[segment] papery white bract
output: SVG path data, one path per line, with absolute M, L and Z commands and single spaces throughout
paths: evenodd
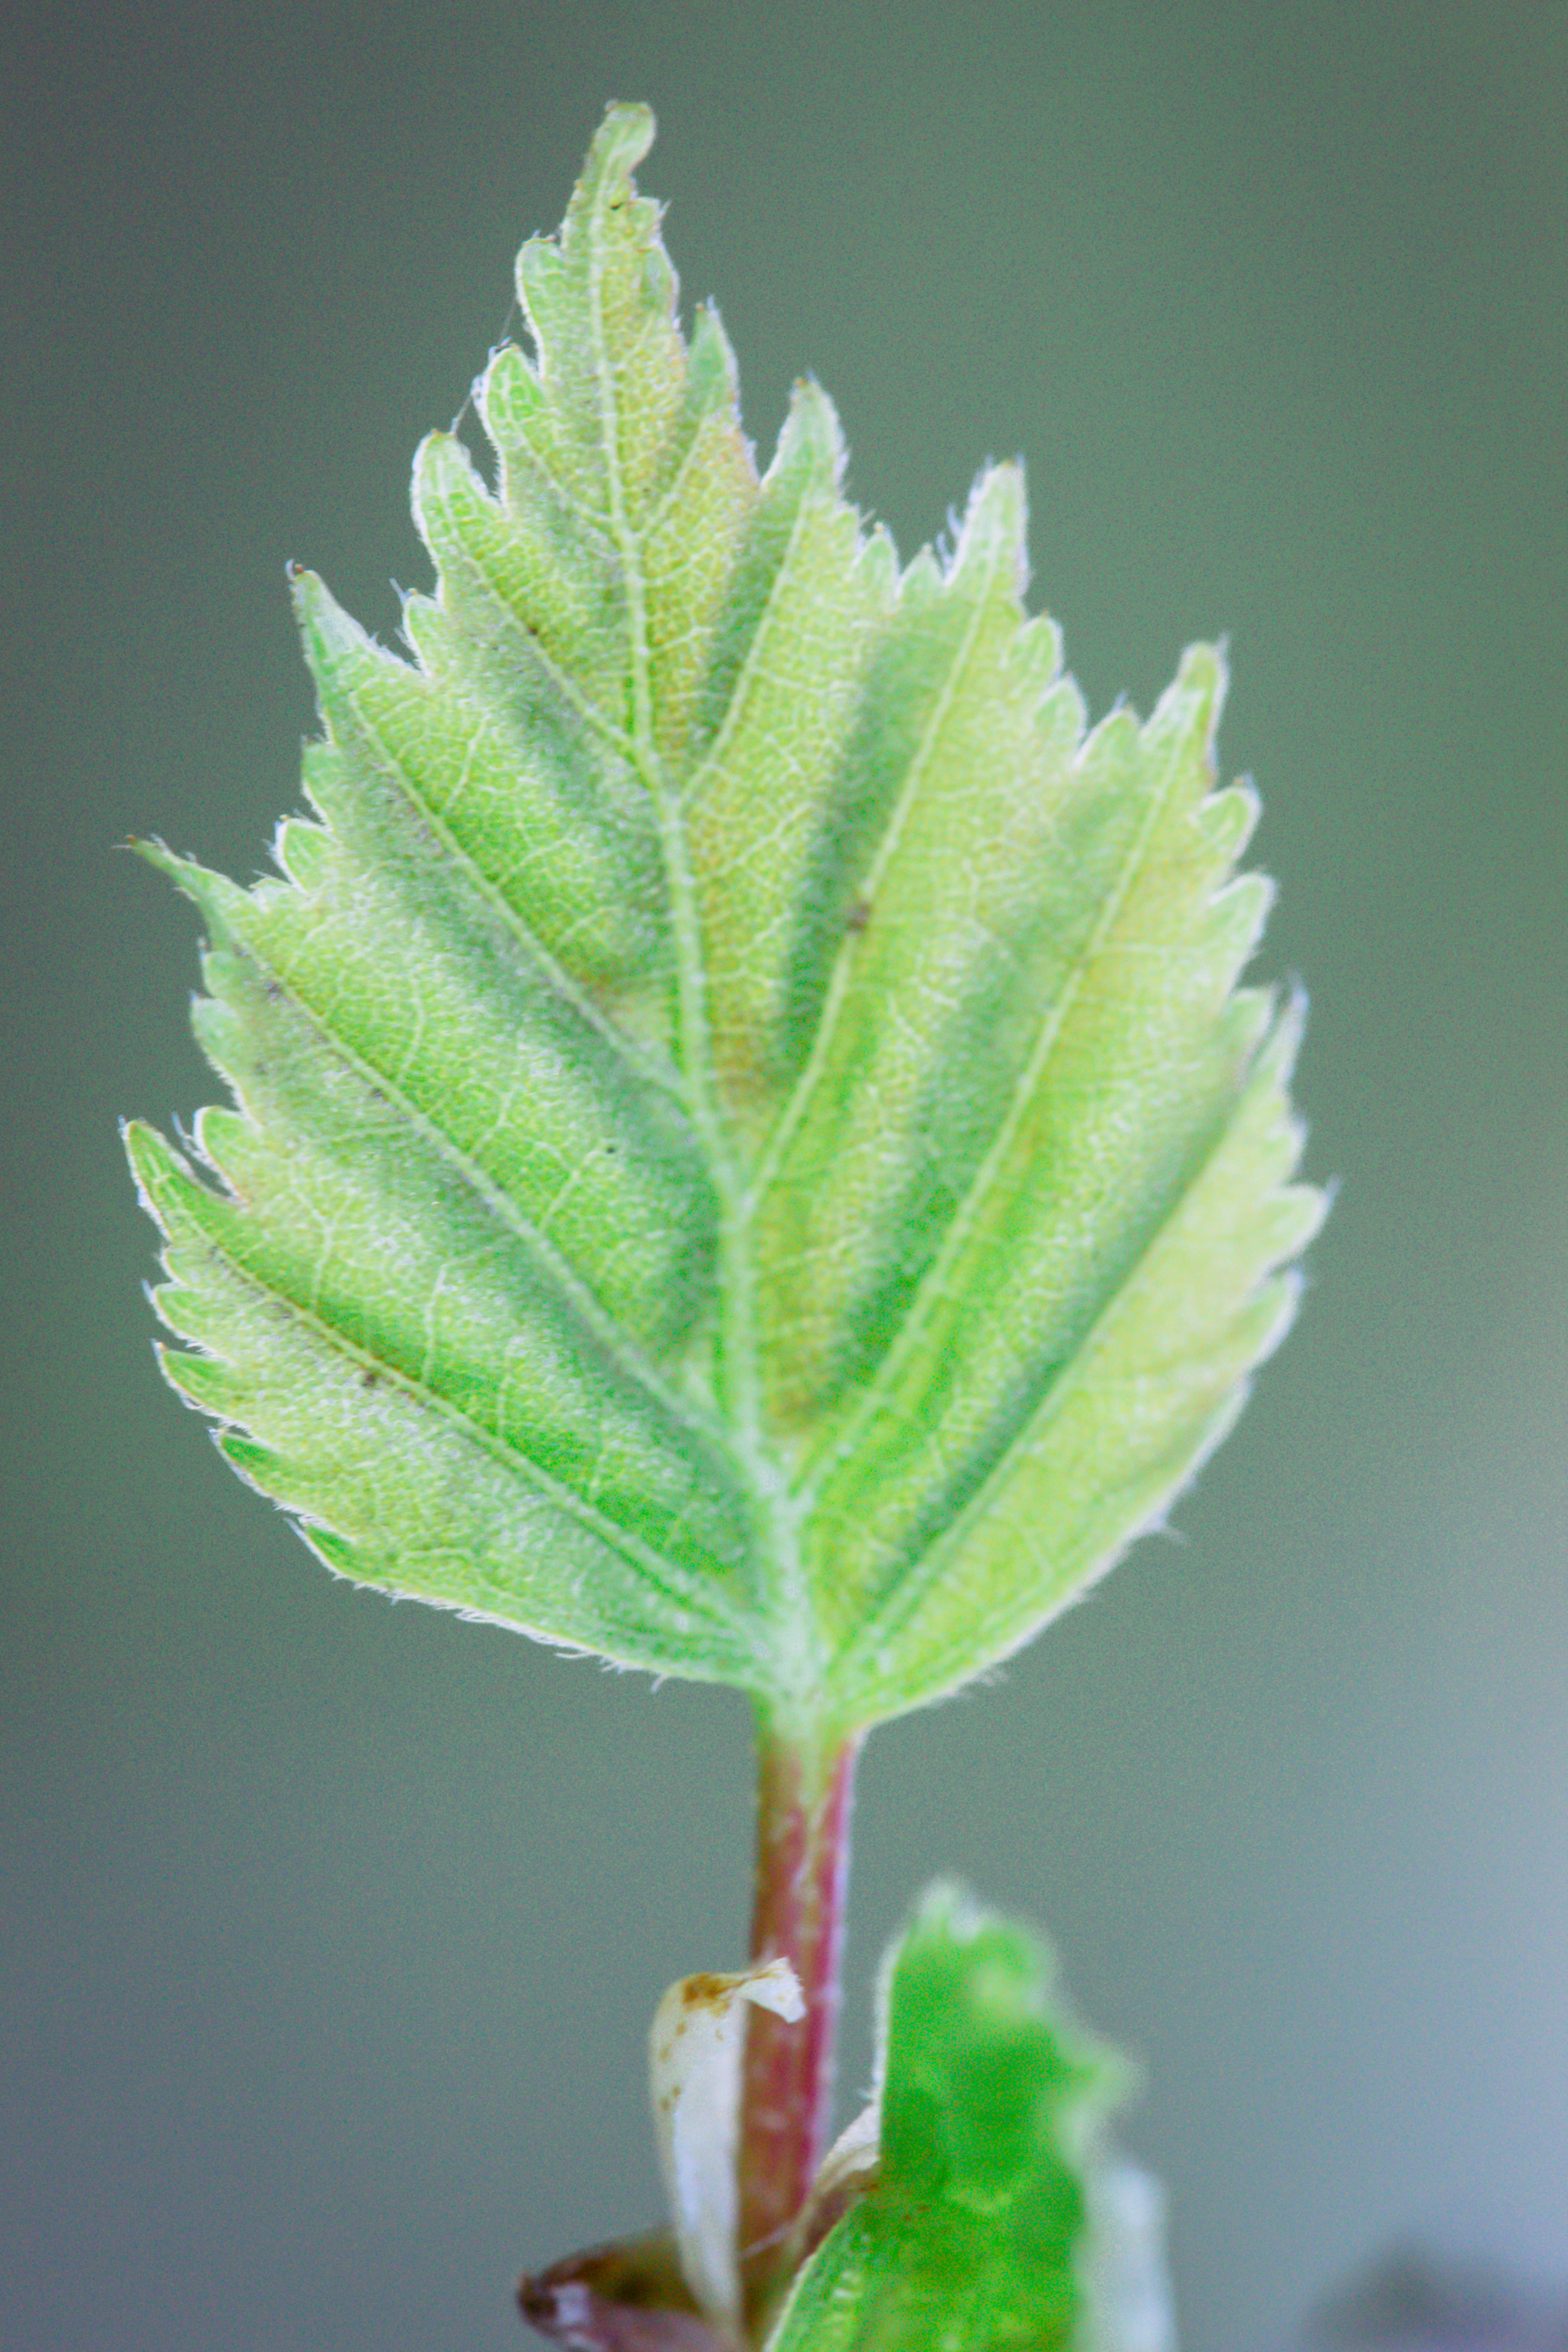
M 754 2004 L 795 2023 L 805 2014 L 800 1986 L 787 1960 L 776 1959 L 762 1967 L 736 1973 L 692 1975 L 674 1984 L 659 2002 L 649 2035 L 650 2084 L 658 2149 L 669 2211 L 687 2281 L 700 2309 L 716 2325 L 732 2333 L 739 2326 L 742 2305 L 736 2169 L 746 2009 Z

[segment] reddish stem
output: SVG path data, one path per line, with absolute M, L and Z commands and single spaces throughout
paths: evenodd
M 756 1875 L 752 1957 L 760 1965 L 783 1955 L 795 1968 L 805 2003 L 805 2016 L 795 2025 L 756 2006 L 749 2011 L 740 2147 L 740 2243 L 755 2292 L 763 2295 L 790 2226 L 801 2210 L 826 2146 L 831 2124 L 853 1782 L 861 1738 L 802 1732 L 763 1716 L 759 1717 Z

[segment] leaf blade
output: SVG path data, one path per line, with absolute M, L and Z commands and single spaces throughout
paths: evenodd
M 1025 511 L 1016 467 L 982 477 L 950 559 L 897 560 L 844 497 L 842 437 L 826 394 L 797 385 L 773 460 L 761 478 L 740 425 L 733 357 L 711 310 L 683 338 L 658 212 L 631 177 L 653 134 L 646 109 L 609 110 L 557 236 L 525 246 L 517 270 L 532 348 L 494 353 L 478 403 L 497 458 L 492 485 L 451 436 L 430 436 L 416 460 L 415 510 L 437 583 L 405 605 L 407 659 L 375 646 L 304 572 L 294 595 L 324 730 L 305 759 L 311 814 L 279 832 L 280 877 L 247 890 L 156 852 L 209 927 L 200 1039 L 243 1115 L 205 1114 L 197 1139 L 214 1182 L 139 1134 L 132 1157 L 182 1268 L 163 1311 L 197 1353 L 169 1362 L 174 1382 L 223 1421 L 227 1455 L 292 1509 L 335 1567 L 414 1591 L 660 1671 L 734 1679 L 770 1703 L 851 1729 L 939 1695 L 1028 1637 L 1161 1512 L 1227 1422 L 1287 1317 L 1288 1278 L 1320 1208 L 1289 1181 L 1300 1146 L 1264 999 L 1236 985 L 1263 918 L 1268 887 L 1232 873 L 1253 814 L 1249 795 L 1212 788 L 1219 658 L 1195 647 L 1146 728 L 1121 712 L 1089 734 L 1052 624 L 1025 614 Z M 399 1493 L 419 1540 L 399 1551 L 387 1517 Z M 390 1419 L 351 1409 L 367 1370 Z M 316 1425 L 289 1402 L 305 1364 Z M 473 1462 L 472 1509 L 447 1498 Z

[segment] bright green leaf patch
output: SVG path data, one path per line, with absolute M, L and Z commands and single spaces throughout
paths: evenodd
M 1089 732 L 1050 623 L 1025 616 L 1025 495 L 1016 467 L 981 478 L 950 559 L 898 560 L 842 496 L 843 447 L 829 401 L 803 384 L 762 477 L 740 425 L 732 355 L 710 310 L 683 340 L 657 212 L 630 177 L 653 137 L 645 109 L 615 107 L 597 136 L 559 237 L 526 246 L 517 273 L 533 351 L 501 350 L 479 387 L 494 486 L 454 438 L 432 436 L 416 460 L 415 507 L 437 585 L 405 606 L 406 656 L 376 646 L 307 574 L 295 599 L 323 726 L 305 761 L 310 814 L 280 829 L 278 877 L 249 890 L 157 851 L 204 916 L 208 940 L 198 1035 L 238 1106 L 200 1121 L 195 1168 L 143 1127 L 129 1139 L 139 1181 L 167 1237 L 170 1378 L 221 1424 L 223 1447 L 342 1572 L 655 1671 L 737 1682 L 775 1706 L 850 1730 L 947 1691 L 1024 1642 L 1167 1509 L 1285 1328 L 1321 1196 L 1292 1182 L 1300 1141 L 1287 1092 L 1299 1015 L 1237 981 L 1258 940 L 1268 886 L 1236 872 L 1254 803 L 1213 775 L 1223 664 L 1197 646 L 1147 724 L 1121 710 Z
M 1143 2243 L 1131 2242 L 1126 2219 L 1138 2193 L 1107 2141 L 1107 2119 L 1128 2088 L 1125 2065 L 1091 2040 L 1062 2011 L 1049 1957 L 1029 1934 L 940 1886 L 930 1893 L 885 1970 L 881 2005 L 880 2165 L 871 2185 L 804 2268 L 769 2343 L 769 2352 L 1066 2352 L 1163 2341 L 1163 2271 L 1159 2249 L 1145 2224 Z M 1131 2336 L 1130 2288 L 1138 2294 L 1143 2335 Z

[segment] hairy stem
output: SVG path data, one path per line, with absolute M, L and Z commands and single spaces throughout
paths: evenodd
M 740 2242 L 753 2300 L 764 2300 L 788 2231 L 804 2203 L 830 2134 L 854 1773 L 863 1735 L 827 1735 L 781 1722 L 759 1716 L 756 1872 L 752 1957 L 759 1965 L 782 1956 L 790 1961 L 800 1982 L 806 2014 L 795 2024 L 754 2007 L 748 2021 L 740 2147 Z

